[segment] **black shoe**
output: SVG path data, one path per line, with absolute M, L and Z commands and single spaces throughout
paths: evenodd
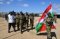
M 21 34 L 23 34 L 23 31 L 20 31 Z
M 21 29 L 16 29 L 19 31 Z
M 11 33 L 9 30 L 8 33 Z
M 16 32 L 16 30 L 13 31 Z
M 26 28 L 27 32 L 29 32 L 28 28 L 27 30 Z

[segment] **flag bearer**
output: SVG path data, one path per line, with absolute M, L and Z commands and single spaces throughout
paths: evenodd
M 52 18 L 50 13 L 46 14 L 49 16 L 46 18 L 46 22 L 47 30 L 47 38 L 50 39 L 51 39 L 51 27 L 53 24 L 53 18 Z

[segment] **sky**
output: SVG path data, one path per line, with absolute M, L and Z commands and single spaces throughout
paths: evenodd
M 31 12 L 29 13 L 33 12 L 36 13 L 40 13 L 44 12 L 44 11 L 49 4 L 51 3 L 52 4 L 52 8 L 54 12 L 60 13 L 60 0 L 0 0 L 0 12 L 9 12 L 14 10 L 16 12 L 21 12 L 19 11 L 27 12 Z

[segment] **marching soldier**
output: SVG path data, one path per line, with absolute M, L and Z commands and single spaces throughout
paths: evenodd
M 33 28 L 34 22 L 34 18 L 33 14 L 30 14 L 30 18 L 29 16 L 30 20 L 30 24 L 32 30 Z
M 22 35 L 23 31 L 22 33 L 23 26 L 23 14 L 24 13 L 20 12 L 20 31 Z
M 26 16 L 25 14 L 26 20 L 26 29 L 28 32 L 28 29 L 29 17 L 28 13 L 26 11 Z
M 18 12 L 16 15 L 16 20 L 17 30 L 19 30 L 20 20 L 20 14 Z
M 11 25 L 13 27 L 14 31 L 15 32 L 16 32 L 15 27 L 15 19 L 14 21 L 15 17 L 11 12 L 8 14 L 8 33 L 10 33 Z

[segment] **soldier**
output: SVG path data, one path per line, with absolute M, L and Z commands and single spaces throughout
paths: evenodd
M 17 30 L 19 30 L 20 20 L 20 14 L 18 12 L 16 15 L 16 20 Z
M 10 33 L 10 31 L 11 25 L 16 33 L 15 27 L 15 24 L 14 19 L 15 19 L 14 15 L 10 12 L 8 15 L 8 33 Z
M 30 24 L 32 30 L 33 28 L 34 22 L 34 18 L 33 14 L 30 14 L 30 18 L 29 16 L 30 20 Z
M 23 25 L 23 14 L 24 13 L 20 12 L 20 30 L 22 35 L 22 31 L 23 27 L 22 29 Z
M 53 24 L 53 18 L 52 18 L 50 13 L 48 13 L 48 18 L 47 16 L 46 20 L 47 32 L 47 38 L 50 39 L 51 39 L 51 27 Z
M 14 20 L 15 22 L 14 23 L 16 26 L 16 12 L 12 11 L 11 13 L 13 14 L 15 18 Z
M 28 32 L 28 29 L 29 17 L 28 13 L 26 11 L 26 16 L 25 14 L 26 20 L 26 29 Z

